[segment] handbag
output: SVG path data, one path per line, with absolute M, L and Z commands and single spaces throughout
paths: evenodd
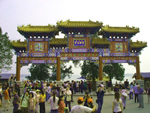
M 123 92 L 122 95 L 125 97 L 127 97 L 127 93 Z

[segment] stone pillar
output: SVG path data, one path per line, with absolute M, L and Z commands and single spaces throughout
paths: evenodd
M 102 61 L 102 57 L 100 55 L 99 60 L 99 80 L 102 81 L 103 79 L 103 70 Z
M 20 58 L 21 57 L 17 56 L 16 69 L 16 81 L 20 81 L 20 71 L 21 67 L 20 62 Z
M 140 68 L 139 56 L 136 56 L 136 80 L 137 80 L 141 79 Z
M 56 80 L 59 81 L 61 80 L 61 71 L 60 58 L 61 57 L 57 56 L 57 75 Z

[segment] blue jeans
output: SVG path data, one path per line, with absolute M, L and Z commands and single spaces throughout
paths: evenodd
M 144 103 L 143 96 L 144 95 L 140 94 L 138 96 L 139 101 L 139 105 L 140 107 L 144 107 Z
M 103 105 L 103 101 L 99 101 L 101 102 L 98 102 L 98 108 L 97 113 L 101 113 L 102 105 Z
M 133 92 L 130 92 L 129 96 L 131 100 L 132 98 L 133 100 Z

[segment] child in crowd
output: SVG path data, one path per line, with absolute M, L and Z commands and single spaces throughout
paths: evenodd
M 65 109 L 64 96 L 62 94 L 59 98 L 58 105 L 59 105 L 58 109 L 58 113 L 65 113 L 64 110 Z
M 133 99 L 133 83 L 131 83 L 130 86 L 130 91 L 129 98 L 132 99 Z
M 90 98 L 92 98 L 88 92 L 86 92 L 84 98 L 83 96 L 84 102 L 84 106 L 89 106 L 87 104 L 87 100 Z

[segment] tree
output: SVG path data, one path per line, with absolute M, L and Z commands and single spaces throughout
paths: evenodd
M 13 54 L 11 48 L 12 50 L 12 48 L 8 35 L 7 37 L 7 33 L 2 34 L 2 31 L 0 27 L 0 72 L 4 70 L 8 70 L 11 69 L 12 60 Z
M 89 78 L 87 79 L 92 79 L 92 81 L 96 81 L 95 80 L 98 76 L 99 70 L 98 69 L 98 65 L 94 62 L 92 62 L 88 60 L 87 60 L 85 61 L 84 61 L 82 66 L 81 67 L 81 73 L 82 77 Z
M 67 69 L 67 67 L 64 62 L 63 64 L 62 62 L 61 67 L 61 80 L 63 80 L 67 77 L 69 77 L 70 79 L 71 75 L 72 74 L 73 74 L 72 70 L 72 66 L 69 66 Z M 57 67 L 56 66 L 52 66 L 51 71 L 52 73 L 50 77 L 48 78 L 51 80 L 56 80 L 57 71 Z
M 29 70 L 31 74 L 31 76 L 27 76 L 28 79 L 33 80 L 47 80 L 49 77 L 49 69 L 50 69 L 48 64 L 32 64 L 30 68 L 29 69 Z
M 107 73 L 111 81 L 114 77 L 116 80 L 122 81 L 124 78 L 124 74 L 125 70 L 122 64 L 116 63 L 112 63 L 114 64 L 104 66 L 103 71 L 104 73 L 105 71 L 106 75 Z
M 48 80 L 48 79 L 53 81 L 56 80 L 57 70 L 56 66 L 55 65 L 51 66 L 48 64 L 32 64 L 30 68 L 29 69 L 29 70 L 31 74 L 31 76 L 27 76 L 26 78 L 32 80 Z M 63 80 L 67 77 L 69 77 L 70 79 L 71 75 L 72 74 L 73 74 L 72 70 L 72 66 L 69 66 L 68 69 L 64 63 L 61 65 L 61 79 Z M 53 74 L 50 74 L 51 73 Z
M 80 60 L 73 60 L 72 62 L 76 68 L 77 66 L 81 67 L 81 65 Z

